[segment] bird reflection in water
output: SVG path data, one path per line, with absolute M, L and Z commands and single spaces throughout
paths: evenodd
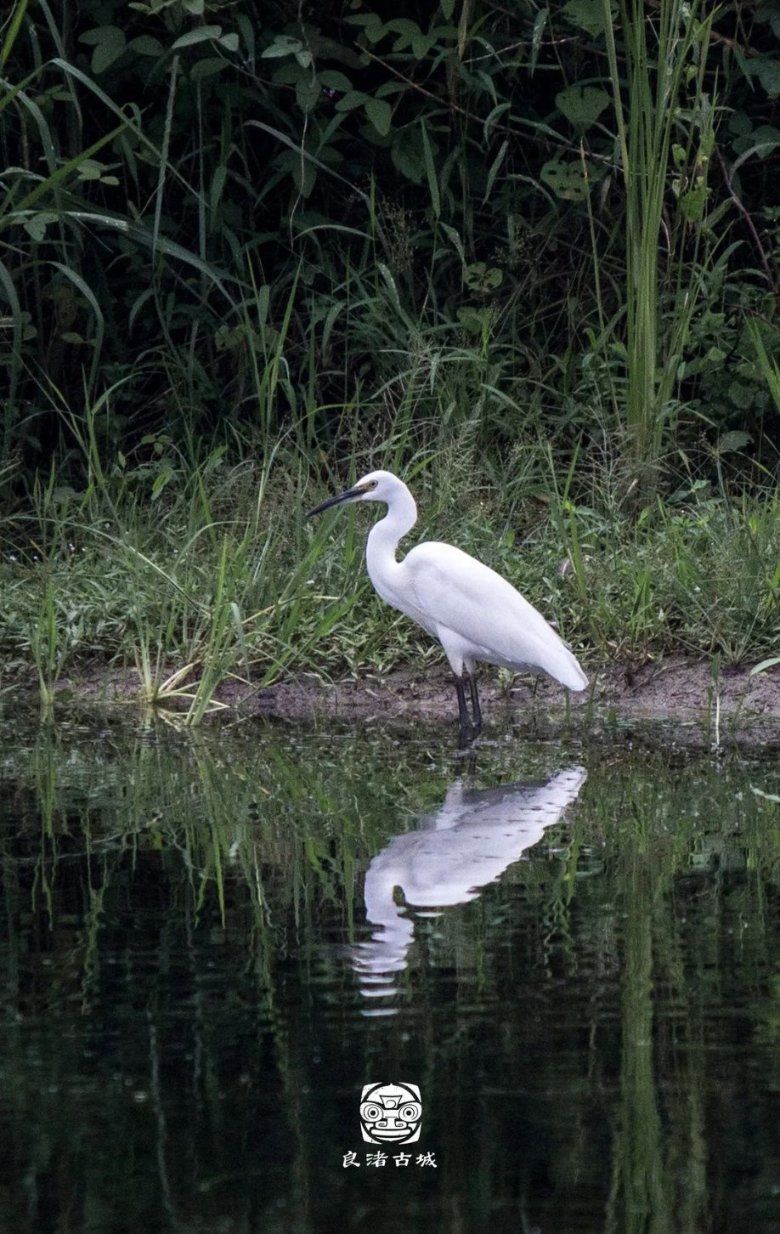
M 561 817 L 566 807 L 575 801 L 587 776 L 583 767 L 573 767 L 561 771 L 542 784 L 512 784 L 487 790 L 470 790 L 457 778 L 448 790 L 444 802 L 434 814 L 423 816 L 417 830 L 396 836 L 372 859 L 366 874 L 364 896 L 368 923 L 375 928 L 370 940 L 356 945 L 349 953 L 364 997 L 384 1001 L 396 994 L 395 975 L 405 970 L 416 919 L 439 916 L 444 909 L 476 900 L 484 887 L 497 880 L 510 865 L 522 858 Z M 393 1014 L 394 1008 L 386 1004 L 365 1005 L 366 1015 Z

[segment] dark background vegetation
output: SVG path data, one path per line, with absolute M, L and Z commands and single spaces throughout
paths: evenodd
M 249 615 L 298 601 L 296 566 L 354 599 L 360 560 L 353 533 L 337 559 L 289 510 L 372 465 L 401 469 L 424 496 L 427 525 L 479 552 L 557 613 L 569 636 L 605 650 L 679 646 L 736 658 L 776 648 L 780 573 L 776 552 L 780 342 L 775 316 L 780 228 L 780 2 L 701 4 L 441 0 L 441 4 L 144 0 L 16 1 L 0 31 L 2 173 L 0 200 L 0 487 L 3 539 L 15 557 L 0 644 L 25 658 L 41 643 L 102 652 L 126 648 L 128 601 L 119 580 L 91 609 L 84 598 L 122 554 L 151 563 L 149 603 L 207 595 L 201 610 L 144 613 L 133 627 L 161 655 L 185 644 L 196 661 L 221 603 Z M 555 577 L 562 557 L 571 567 L 567 594 Z M 714 612 L 729 617 L 731 634 L 713 633 Z M 513 564 L 522 544 L 526 574 Z
M 116 384 L 100 438 L 131 450 L 149 432 L 209 432 L 271 416 L 275 428 L 302 418 L 327 440 L 337 429 L 342 408 L 360 393 L 367 429 L 416 384 L 435 383 L 435 365 L 458 360 L 465 397 L 455 414 L 472 415 L 496 441 L 527 431 L 516 408 L 551 433 L 592 433 L 609 397 L 608 366 L 619 369 L 621 332 L 600 329 L 594 277 L 594 247 L 606 322 L 619 315 L 625 298 L 625 219 L 601 0 L 507 5 L 481 0 L 402 4 L 88 0 L 52 6 L 32 0 L 8 49 L 2 119 L 3 200 L 1 218 L 5 453 L 36 467 L 61 443 L 61 407 L 78 408 Z M 697 123 L 683 112 L 702 103 L 690 81 L 682 87 L 678 161 L 671 159 L 659 257 L 661 276 L 675 274 L 671 248 L 701 262 L 705 282 L 673 397 L 688 440 L 738 429 L 751 435 L 742 445 L 760 452 L 778 422 L 745 322 L 756 319 L 770 352 L 779 349 L 772 321 L 777 289 L 780 51 L 780 3 L 719 5 L 706 51 L 705 94 L 716 108 L 714 150 L 706 157 L 685 136 Z M 284 372 L 272 407 L 258 405 L 257 365 L 282 334 Z M 418 389 L 416 413 L 447 413 Z

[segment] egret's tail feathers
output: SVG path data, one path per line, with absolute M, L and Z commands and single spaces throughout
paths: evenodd
M 545 671 L 570 690 L 580 692 L 588 686 L 588 679 L 575 657 L 562 643 L 556 650 L 553 656 L 548 657 L 548 662 L 544 664 Z
M 564 686 L 574 691 L 583 691 L 588 685 L 588 678 L 574 658 L 572 656 L 572 663 L 567 669 L 566 673 L 559 676 L 559 679 Z

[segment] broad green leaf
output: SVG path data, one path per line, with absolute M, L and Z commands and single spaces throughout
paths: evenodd
M 206 57 L 196 59 L 189 71 L 190 79 L 195 82 L 203 80 L 220 72 L 229 66 L 229 62 L 220 56 L 218 57 Z
M 418 60 L 423 60 L 434 45 L 436 41 L 435 37 L 419 32 L 412 40 L 411 44 L 412 52 Z M 398 42 L 394 45 L 394 49 L 398 49 Z
M 771 56 L 759 56 L 750 62 L 752 74 L 757 77 L 761 85 L 770 99 L 776 99 L 780 94 L 780 60 Z
M 768 23 L 775 36 L 780 40 L 780 8 L 776 0 L 763 0 L 758 4 L 755 16 L 757 22 Z
M 415 22 L 408 18 L 397 18 L 388 22 L 385 27 L 385 31 L 396 33 L 408 42 L 421 32 L 420 26 Z
M 78 172 L 78 178 L 83 181 L 100 180 L 105 165 L 96 160 L 87 158 L 82 161 L 79 165 Z
M 386 28 L 378 14 L 372 12 L 367 14 L 360 14 L 346 18 L 346 23 L 358 26 L 362 26 L 366 37 L 373 43 L 379 41 L 384 35 Z
M 296 100 L 302 111 L 307 114 L 313 110 L 321 94 L 321 90 L 319 82 L 310 78 L 298 81 L 295 88 Z
M 383 100 L 371 97 L 364 105 L 364 110 L 368 119 L 381 136 L 389 135 L 392 112 L 390 104 Z
M 753 441 L 750 434 L 746 432 L 736 430 L 728 432 L 720 437 L 718 441 L 718 453 L 738 452 L 742 450 Z
M 588 190 L 587 183 L 580 160 L 566 161 L 556 158 L 545 163 L 542 167 L 540 173 L 540 179 L 551 188 L 554 194 L 563 200 L 580 201 L 586 198 Z
M 78 41 L 86 45 L 95 46 L 102 42 L 107 32 L 112 30 L 117 31 L 119 28 L 106 25 L 92 28 L 86 31 L 80 35 Z
M 92 71 L 96 74 L 100 74 L 122 55 L 127 45 L 125 32 L 117 26 L 107 25 L 87 31 L 81 36 L 79 41 L 94 46 L 91 62 Z
M 252 22 L 246 13 L 235 13 L 235 20 L 240 32 L 241 38 L 250 60 L 254 60 L 255 56 L 255 30 Z
M 597 37 L 605 31 L 605 20 L 603 0 L 570 0 L 563 6 L 562 13 L 566 20 L 571 24 L 584 30 L 593 37 Z
M 303 44 L 299 39 L 286 35 L 278 35 L 268 47 L 263 50 L 260 58 L 278 58 L 290 55 L 294 55 L 303 49 Z
M 492 311 L 491 307 L 479 308 L 471 306 L 465 306 L 457 309 L 457 318 L 463 328 L 470 334 L 478 336 L 490 325 Z
M 316 183 L 317 171 L 310 161 L 303 161 L 300 159 L 293 159 L 291 168 L 293 181 L 296 187 L 303 197 L 309 197 Z
M 404 83 L 395 81 L 390 81 L 384 83 L 377 88 L 374 97 L 379 98 L 383 98 L 394 97 L 405 92 L 407 88 Z
M 164 55 L 165 49 L 162 43 L 157 39 L 148 35 L 142 35 L 133 39 L 128 45 L 128 50 L 131 50 L 140 55 L 156 57 Z
M 752 407 L 755 394 L 755 387 L 735 380 L 728 385 L 728 395 L 732 402 L 738 407 L 743 410 L 747 410 Z M 726 437 L 731 436 L 726 433 Z
M 369 96 L 362 92 L 354 90 L 351 90 L 338 100 L 334 107 L 337 112 L 343 112 L 350 111 L 364 104 L 369 100 Z
M 401 131 L 394 141 L 391 151 L 391 159 L 396 168 L 408 179 L 417 184 L 421 183 L 425 175 L 425 161 L 421 133 L 416 125 Z
M 736 135 L 749 135 L 752 131 L 752 123 L 750 118 L 743 110 L 736 110 L 729 119 L 727 127 L 728 131 Z
M 191 30 L 176 39 L 172 46 L 172 50 L 176 50 L 206 41 L 219 39 L 222 33 L 222 27 L 218 25 L 208 25 Z
M 57 215 L 46 212 L 41 212 L 33 215 L 25 221 L 23 225 L 26 232 L 37 242 L 41 242 L 45 237 L 46 230 L 49 225 L 57 221 Z
M 680 196 L 679 201 L 680 210 L 686 221 L 691 223 L 701 221 L 706 203 L 713 191 L 702 181 Z
M 469 289 L 483 295 L 497 289 L 503 281 L 503 273 L 498 267 L 489 267 L 483 262 L 478 262 L 467 266 L 464 270 L 464 282 Z
M 319 74 L 319 79 L 323 87 L 346 93 L 352 91 L 352 84 L 345 74 L 339 71 L 328 69 Z
M 591 127 L 610 103 L 610 97 L 605 91 L 598 87 L 572 85 L 556 95 L 556 105 L 568 121 L 583 132 Z
M 763 158 L 772 153 L 780 144 L 780 130 L 773 125 L 760 125 L 754 130 L 749 128 L 747 134 L 736 138 L 732 144 L 736 153 L 742 156 L 743 161 L 754 153 Z

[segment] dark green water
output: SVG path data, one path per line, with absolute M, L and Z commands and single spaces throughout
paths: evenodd
M 257 725 L 192 734 L 71 726 L 42 730 L 7 717 L 1 725 L 2 983 L 0 1082 L 0 1228 L 18 1234 L 135 1232 L 450 1231 L 636 1234 L 778 1231 L 780 1212 L 777 1111 L 780 1023 L 778 959 L 779 810 L 776 765 L 626 749 L 620 742 L 583 747 L 505 739 L 480 747 L 472 766 L 452 755 L 449 732 L 315 732 Z M 358 1115 L 363 1084 L 416 1084 L 423 1108 L 420 1139 L 405 1146 L 363 1143 Z M 380 1150 L 388 1156 L 382 1167 L 365 1163 Z

